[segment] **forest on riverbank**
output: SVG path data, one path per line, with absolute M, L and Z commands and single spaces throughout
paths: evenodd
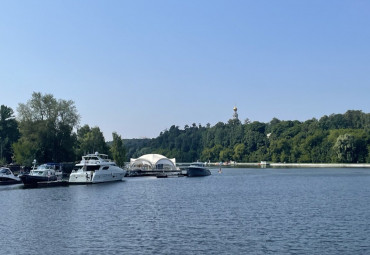
M 107 143 L 99 127 L 90 127 L 88 124 L 79 127 L 80 117 L 73 101 L 69 100 L 57 99 L 51 94 L 42 94 L 38 92 L 34 92 L 30 100 L 25 103 L 19 103 L 16 118 L 12 108 L 2 105 L 0 109 L 0 166 L 12 163 L 24 166 L 31 166 L 34 159 L 37 163 L 56 162 L 75 162 L 81 159 L 81 156 L 90 153 L 98 152 L 106 154 L 113 158 L 118 165 L 123 166 L 126 159 L 126 149 L 123 144 L 121 136 L 115 132 L 112 133 L 113 141 Z
M 205 126 L 193 124 L 182 129 L 175 125 L 164 131 L 155 139 L 134 139 L 124 140 L 127 149 L 128 157 L 136 157 L 148 153 L 156 153 L 176 158 L 177 162 L 191 162 L 196 160 L 216 162 L 222 161 L 251 162 L 269 161 L 274 162 L 299 163 L 370 163 L 370 114 L 357 110 L 349 110 L 343 114 L 334 114 L 322 116 L 319 120 L 314 118 L 303 122 L 295 120 L 280 120 L 276 118 L 267 123 L 245 120 L 243 124 L 239 119 L 230 119 L 227 123 L 219 122 L 212 127 L 209 123 Z
M 34 92 L 31 99 L 26 103 L 20 103 L 18 109 L 16 118 L 13 109 L 1 104 L 0 115 L 0 165 L 12 163 L 29 166 L 34 159 L 40 162 L 73 162 L 79 159 L 88 152 L 98 151 L 109 155 L 121 166 L 131 158 L 136 158 L 149 153 L 158 153 L 170 158 L 176 158 L 177 162 L 207 161 L 216 162 L 258 162 L 262 161 L 296 163 L 370 163 L 370 113 L 364 113 L 360 110 L 349 110 L 342 114 L 333 114 L 303 121 L 293 120 L 281 120 L 274 118 L 268 123 L 246 120 L 242 123 L 237 117 L 230 119 L 227 123 L 219 122 L 213 126 L 197 124 L 187 125 L 183 128 L 173 125 L 160 133 L 158 137 L 150 139 L 122 139 L 120 135 L 114 132 L 112 141 L 106 142 L 102 133 L 98 127 L 91 127 L 87 125 L 79 126 L 79 115 L 73 101 L 56 99 L 50 94 L 43 94 Z

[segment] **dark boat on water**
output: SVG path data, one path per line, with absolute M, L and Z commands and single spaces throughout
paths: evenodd
M 195 163 L 191 163 L 189 167 L 188 166 L 187 175 L 188 177 L 192 177 L 207 176 L 211 175 L 211 171 L 206 167 L 204 163 L 198 162 L 193 162 Z
M 0 185 L 9 185 L 14 184 L 21 183 L 21 179 L 17 176 L 15 176 L 11 170 L 9 168 L 5 167 L 1 167 L 0 170 Z
M 46 163 L 48 164 L 43 164 L 31 170 L 29 174 L 24 174 L 20 176 L 19 177 L 25 186 L 29 186 L 36 187 L 43 183 L 52 182 L 62 181 L 62 172 L 60 168 L 60 164 L 52 163 Z

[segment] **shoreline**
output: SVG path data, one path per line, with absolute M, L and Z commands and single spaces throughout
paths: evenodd
M 287 167 L 308 168 L 370 168 L 370 163 L 271 163 L 267 162 L 259 163 L 255 163 L 233 162 L 225 164 L 225 163 L 222 164 L 213 162 L 207 164 L 207 166 L 212 168 L 227 167 L 258 167 L 262 168 L 271 167 L 269 168 L 278 167 Z M 183 167 L 187 166 L 191 163 L 177 163 L 178 166 Z
M 227 166 L 258 166 L 263 168 L 264 167 L 288 167 L 309 168 L 370 168 L 370 163 L 269 163 L 265 164 L 257 163 L 234 163 L 232 164 L 226 165 L 222 165 L 222 167 Z

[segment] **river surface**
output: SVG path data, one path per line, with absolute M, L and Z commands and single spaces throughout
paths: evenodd
M 0 186 L 0 221 L 1 245 L 0 254 L 167 254 L 370 254 L 370 169 L 332 169 L 282 169 L 224 168 L 221 174 L 214 168 L 211 176 L 206 177 L 157 179 L 152 177 L 128 178 L 122 182 L 103 184 L 62 187 L 25 189 L 20 185 Z

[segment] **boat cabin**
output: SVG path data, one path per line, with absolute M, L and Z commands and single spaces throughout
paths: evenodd
M 197 167 L 204 167 L 207 165 L 205 163 L 199 162 L 194 162 L 190 164 L 190 166 Z
M 1 168 L 0 170 L 0 174 L 3 175 L 11 175 L 12 173 L 9 168 Z
M 80 163 L 81 164 L 96 164 L 107 163 L 114 164 L 114 162 L 110 160 L 107 154 L 100 154 L 97 152 L 94 154 L 90 154 L 83 156 L 82 155 L 82 159 Z

